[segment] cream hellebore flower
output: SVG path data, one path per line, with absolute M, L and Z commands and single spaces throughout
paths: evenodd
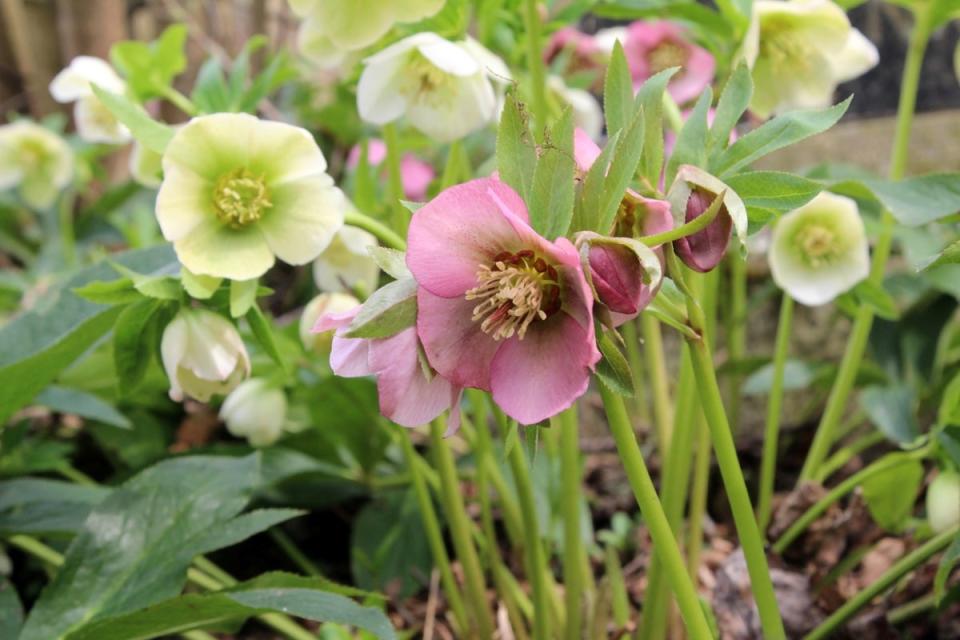
M 844 10 L 829 0 L 758 0 L 754 3 L 753 18 L 743 49 L 743 56 L 752 70 L 754 90 L 750 105 L 751 111 L 761 118 L 793 109 L 826 107 L 830 103 L 837 85 L 857 77 L 874 67 L 880 61 L 877 49 L 861 32 L 852 27 Z
M 322 293 L 311 300 L 304 309 L 299 324 L 299 335 L 302 343 L 307 350 L 325 359 L 329 358 L 334 335 L 332 331 L 317 333 L 312 331 L 321 316 L 328 314 L 340 314 L 356 308 L 361 304 L 359 300 L 348 293 L 333 292 L 331 293 Z
M 353 291 L 359 287 L 364 294 L 372 293 L 376 287 L 380 270 L 378 265 L 369 252 L 369 247 L 378 246 L 377 238 L 365 230 L 350 226 L 343 226 L 328 246 L 313 263 L 313 274 L 316 285 L 322 291 L 332 292 Z
M 171 384 L 169 395 L 174 401 L 182 401 L 186 395 L 203 402 L 208 401 L 213 394 L 228 394 L 250 374 L 250 361 L 244 344 L 236 328 L 225 318 L 211 311 L 200 309 L 182 309 L 164 330 L 161 341 L 161 354 L 163 366 Z
M 852 199 L 827 192 L 822 192 L 802 207 L 783 216 L 775 226 L 768 256 L 773 279 L 786 293 L 802 304 L 813 306 L 825 304 L 853 287 L 868 276 L 870 268 L 868 240 L 856 202 Z
M 305 19 L 298 35 L 301 52 L 321 65 L 335 66 L 341 63 L 348 53 L 362 49 L 375 43 L 397 23 L 415 22 L 432 16 L 444 6 L 446 0 L 365 0 L 361 2 L 338 0 L 290 0 L 291 8 L 295 14 Z
M 261 120 L 248 114 L 222 113 L 194 118 L 174 135 L 162 158 L 164 178 L 157 198 L 156 215 L 164 237 L 172 242 L 181 264 L 194 274 L 238 280 L 257 279 L 275 263 L 275 256 L 290 264 L 299 265 L 312 261 L 324 250 L 343 223 L 345 199 L 326 171 L 325 157 L 308 131 L 288 124 Z
M 20 196 L 27 205 L 36 209 L 46 209 L 54 203 L 60 190 L 70 183 L 74 168 L 74 155 L 66 141 L 55 133 L 31 121 L 21 120 L 0 127 L 0 190 L 17 188 Z
M 287 399 L 283 390 L 272 386 L 265 380 L 260 378 L 253 378 L 243 382 L 232 391 L 223 402 L 219 415 L 226 424 L 228 430 L 233 436 L 246 438 L 252 447 L 268 446 L 277 441 L 284 431 L 287 411 Z
M 49 87 L 51 94 L 56 101 L 62 103 L 75 103 L 74 114 L 78 134 L 82 140 L 94 143 L 123 144 L 131 139 L 131 133 L 94 94 L 92 88 L 93 84 L 114 93 L 123 94 L 126 88 L 126 84 L 108 63 L 100 58 L 89 56 L 77 56 L 62 70 L 53 79 Z
M 498 93 L 494 83 L 509 81 L 509 71 L 501 60 L 474 40 L 452 43 L 433 33 L 420 33 L 404 39 L 366 59 L 365 68 L 360 78 L 357 91 L 359 113 L 362 119 L 375 125 L 383 125 L 405 116 L 413 127 L 437 141 L 444 143 L 459 139 L 493 121 L 498 112 Z

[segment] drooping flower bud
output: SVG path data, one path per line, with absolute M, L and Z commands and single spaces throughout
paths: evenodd
M 377 238 L 370 233 L 356 227 L 344 226 L 336 234 L 330 244 L 317 258 L 313 264 L 313 274 L 315 283 L 320 290 L 330 292 L 349 292 L 359 288 L 366 296 L 376 288 L 380 271 L 379 267 L 369 252 L 369 248 L 378 245 Z
M 926 504 L 928 519 L 933 530 L 937 533 L 942 533 L 960 524 L 960 473 L 953 471 L 946 470 L 940 472 L 927 489 Z
M 701 273 L 709 272 L 719 264 L 725 254 L 734 230 L 742 244 L 745 240 L 747 228 L 747 215 L 745 206 L 739 196 L 723 182 L 699 168 L 689 165 L 682 165 L 668 194 L 676 226 L 692 222 L 709 211 L 716 198 L 722 194 L 722 203 L 713 220 L 703 229 L 674 241 L 673 246 L 678 257 L 690 268 Z
M 616 326 L 635 316 L 646 307 L 656 294 L 662 279 L 662 271 L 660 259 L 654 251 L 639 241 L 623 237 L 606 237 L 590 232 L 581 232 L 577 237 L 577 245 L 580 250 L 585 272 L 589 274 L 589 278 L 598 301 L 610 311 Z
M 225 318 L 213 312 L 202 309 L 183 309 L 165 328 L 161 341 L 161 353 L 163 365 L 171 385 L 169 396 L 176 401 L 182 401 L 185 395 L 206 403 L 213 394 L 227 394 L 250 374 L 250 360 L 241 338 L 235 327 Z
M 287 400 L 283 390 L 272 386 L 265 379 L 253 378 L 243 382 L 225 399 L 220 410 L 220 417 L 226 424 L 228 430 L 233 436 L 246 438 L 253 447 L 267 446 L 274 443 L 282 435 L 287 413 Z
M 299 334 L 302 342 L 307 350 L 325 359 L 329 357 L 333 339 L 333 331 L 317 333 L 313 332 L 314 327 L 321 316 L 329 314 L 340 314 L 360 306 L 360 301 L 350 294 L 336 292 L 334 293 L 324 293 L 317 296 L 306 305 L 302 314 L 299 325 Z

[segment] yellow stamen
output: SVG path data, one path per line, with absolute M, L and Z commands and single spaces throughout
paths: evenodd
M 273 206 L 269 198 L 269 193 L 263 177 L 257 177 L 245 168 L 239 168 L 226 173 L 217 181 L 213 195 L 214 208 L 219 219 L 234 228 L 240 228 L 259 220 L 265 210 Z
M 497 341 L 515 336 L 522 340 L 533 321 L 545 319 L 559 308 L 559 284 L 556 270 L 542 260 L 529 255 L 507 255 L 504 259 L 496 260 L 492 266 L 481 265 L 477 273 L 478 286 L 466 292 L 465 299 L 482 301 L 473 309 L 473 320 L 481 323 L 481 329 Z

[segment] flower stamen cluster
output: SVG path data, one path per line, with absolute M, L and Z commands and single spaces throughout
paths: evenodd
M 522 340 L 531 324 L 537 320 L 544 320 L 560 309 L 560 290 L 558 273 L 555 268 L 529 250 L 524 250 L 515 254 L 504 252 L 496 256 L 492 266 L 481 265 L 477 274 L 478 285 L 465 293 L 466 300 L 483 300 L 473 310 L 472 321 L 481 322 L 481 329 L 496 341 L 507 339 L 515 335 Z
M 241 167 L 224 174 L 216 183 L 213 196 L 214 208 L 219 219 L 234 228 L 240 228 L 257 221 L 261 218 L 265 210 L 273 207 L 264 178 L 254 176 L 248 169 Z
M 811 224 L 799 230 L 795 237 L 795 241 L 809 265 L 815 268 L 829 264 L 839 252 L 836 235 L 830 228 L 817 224 Z

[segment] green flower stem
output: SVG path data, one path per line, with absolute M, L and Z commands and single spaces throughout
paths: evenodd
M 74 221 L 74 206 L 76 199 L 76 195 L 71 189 L 67 189 L 62 195 L 58 203 L 58 220 L 59 230 L 62 244 L 64 263 L 69 268 L 75 266 L 77 262 L 76 241 Z
M 526 544 L 525 555 L 528 577 L 531 585 L 534 615 L 533 637 L 537 640 L 546 640 L 552 637 L 550 629 L 550 598 L 545 574 L 547 570 L 545 554 L 537 520 L 536 504 L 527 461 L 523 449 L 518 443 L 513 446 L 508 455 L 508 461 L 513 474 L 522 513 Z
M 794 301 L 785 291 L 782 295 L 773 362 L 773 378 L 768 400 L 762 455 L 757 513 L 758 524 L 761 531 L 765 531 L 771 516 L 771 506 L 774 487 L 782 406 L 785 367 L 789 349 L 792 324 Z
M 364 214 L 357 211 L 348 211 L 345 215 L 345 224 L 357 227 L 365 230 L 375 235 L 386 245 L 392 248 L 402 251 L 406 249 L 406 243 L 402 236 L 399 235 L 391 229 L 382 223 Z
M 449 146 L 445 165 L 443 173 L 441 177 L 441 191 L 460 182 L 461 179 L 469 179 L 470 176 L 462 177 L 458 171 L 461 157 L 466 153 L 462 141 L 458 139 L 453 141 Z
M 467 595 L 480 638 L 488 638 L 493 636 L 495 626 L 487 603 L 485 582 L 477 551 L 472 539 L 470 523 L 463 500 L 453 455 L 444 437 L 445 427 L 442 420 L 438 419 L 431 422 L 430 433 L 434 462 L 441 481 L 440 493 L 446 514 L 454 547 L 463 567 Z
M 448 603 L 458 626 L 464 633 L 469 627 L 469 620 L 460 590 L 454 577 L 441 530 L 425 477 L 421 472 L 422 466 L 418 464 L 419 458 L 407 433 L 401 433 L 398 438 L 406 461 L 424 528 L 434 561 L 440 573 L 441 584 Z
M 277 545 L 292 562 L 305 574 L 312 577 L 318 577 L 323 574 L 316 565 L 295 543 L 280 527 L 276 526 L 268 530 L 268 533 Z
M 192 116 L 190 117 L 199 115 L 199 111 L 192 101 L 170 85 L 162 87 L 161 95 L 187 115 Z
M 581 575 L 583 548 L 580 523 L 581 513 L 582 484 L 577 411 L 575 405 L 560 415 L 560 443 L 562 502 L 562 509 L 564 525 L 563 572 L 565 590 L 566 620 L 565 637 L 571 640 L 579 640 L 582 634 L 583 583 L 586 576 Z
M 402 151 L 396 125 L 388 122 L 382 129 L 386 150 L 386 163 L 388 171 L 388 183 L 387 196 L 393 218 L 393 228 L 400 236 L 405 236 L 409 222 L 409 213 L 400 201 L 404 198 L 401 167 Z
M 606 546 L 604 558 L 607 578 L 609 586 L 614 622 L 619 629 L 625 627 L 630 618 L 630 611 L 629 598 L 626 587 L 619 556 L 616 548 L 612 546 Z
M 726 327 L 728 361 L 735 363 L 742 362 L 746 354 L 747 309 L 747 293 L 748 283 L 747 264 L 745 258 L 736 251 L 732 251 L 728 253 L 730 297 Z M 728 413 L 734 433 L 738 433 L 740 428 L 741 386 L 743 378 L 741 374 L 732 373 L 727 376 L 728 381 L 727 394 Z
M 953 527 L 931 539 L 902 558 L 892 566 L 878 579 L 848 601 L 804 638 L 804 640 L 819 640 L 828 637 L 862 608 L 867 605 L 877 596 L 895 584 L 905 575 L 918 567 L 947 546 L 960 531 L 960 527 Z
M 679 133 L 683 126 L 683 118 L 679 107 L 669 92 L 664 91 L 662 100 L 663 106 L 663 113 L 668 125 L 674 133 Z
M 890 610 L 886 616 L 888 621 L 891 625 L 896 626 L 912 618 L 936 608 L 937 604 L 935 594 L 931 593 L 927 595 L 906 603 Z
M 527 44 L 527 63 L 531 86 L 531 103 L 536 126 L 534 128 L 535 136 L 538 140 L 542 139 L 542 130 L 547 125 L 548 109 L 546 87 L 546 75 L 541 44 L 541 17 L 539 11 L 539 2 L 535 0 L 523 0 L 524 22 Z
M 648 380 L 648 386 L 652 399 L 654 423 L 658 437 L 661 459 L 666 459 L 671 440 L 673 413 L 673 408 L 671 403 L 667 369 L 665 360 L 661 328 L 659 321 L 649 313 L 641 313 L 639 319 L 644 345 L 644 355 Z
M 618 452 L 626 470 L 630 484 L 652 538 L 656 557 L 664 564 L 668 580 L 676 598 L 690 638 L 711 638 L 712 634 L 700 604 L 698 595 L 686 571 L 684 561 L 655 489 L 636 439 L 622 398 L 601 383 L 599 387 L 609 424 Z
M 842 418 L 860 366 L 863 358 L 874 316 L 872 307 L 863 302 L 858 310 L 843 359 L 799 478 L 798 483 L 813 479 L 835 441 L 837 428 Z M 897 181 L 904 176 L 908 156 L 910 136 L 922 63 L 931 32 L 932 13 L 929 8 L 931 3 L 921 4 L 915 15 L 915 23 L 910 39 L 902 78 L 894 141 L 891 155 L 890 178 Z M 881 283 L 891 249 L 896 220 L 888 210 L 883 215 L 881 230 L 873 250 L 870 278 L 875 283 Z
M 64 562 L 64 556 L 58 552 L 32 537 L 23 535 L 15 535 L 6 539 L 8 543 L 40 559 L 53 567 L 61 567 Z M 298 625 L 286 615 L 269 613 L 256 616 L 260 621 L 285 635 L 292 640 L 317 640 L 314 635 Z M 197 569 L 189 568 L 187 574 L 187 580 L 209 591 L 217 591 L 223 589 L 225 585 Z M 207 640 L 208 636 L 199 632 L 192 632 L 194 638 Z
M 823 464 L 818 471 L 815 481 L 822 484 L 835 472 L 844 466 L 855 456 L 876 445 L 887 441 L 886 435 L 879 431 L 871 431 L 848 445 L 839 449 L 829 458 Z
M 637 330 L 637 325 L 639 321 L 635 319 L 624 324 L 621 328 L 626 349 L 627 358 L 633 378 L 633 417 L 644 424 L 653 425 L 655 430 L 658 426 L 653 423 L 650 413 L 648 399 L 646 393 L 644 363 L 641 353 L 639 336 Z M 663 434 L 657 432 L 658 443 Z
M 901 465 L 906 461 L 912 459 L 917 460 L 925 458 L 928 454 L 927 448 L 923 448 L 894 457 L 885 457 L 878 460 L 849 477 L 832 489 L 812 506 L 789 527 L 773 545 L 773 549 L 776 553 L 780 554 L 834 503 L 868 479 Z

